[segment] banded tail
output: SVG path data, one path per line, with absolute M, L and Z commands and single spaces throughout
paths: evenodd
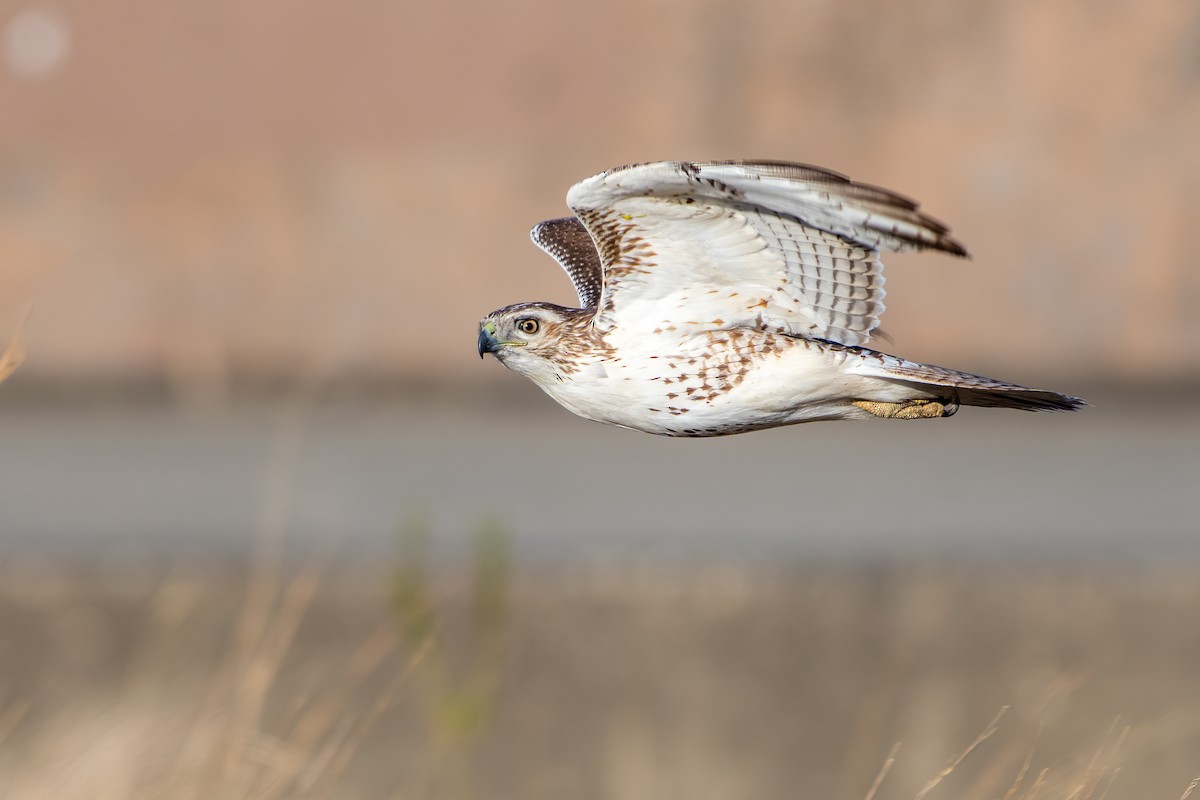
M 979 375 L 933 365 L 917 363 L 898 357 L 862 348 L 847 348 L 856 351 L 864 358 L 855 372 L 906 384 L 938 394 L 935 387 L 950 387 L 954 391 L 947 394 L 948 398 L 960 405 L 987 407 L 1009 408 L 1027 411 L 1075 411 L 1089 404 L 1084 399 L 1048 390 L 1031 388 Z

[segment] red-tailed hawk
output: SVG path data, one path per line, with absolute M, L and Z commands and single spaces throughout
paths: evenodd
M 565 407 L 584 418 L 645 432 L 671 436 L 715 436 L 817 420 L 877 417 L 907 419 L 951 416 L 962 405 L 1053 411 L 1075 410 L 1085 404 L 1078 398 L 908 360 L 866 348 L 885 306 L 880 252 L 931 249 L 966 256 L 944 225 L 923 214 L 909 199 L 820 168 L 781 162 L 654 162 L 612 169 L 577 183 L 566 199 L 575 216 L 542 222 L 532 230 L 532 239 L 567 271 L 579 295 L 580 309 L 537 302 L 509 306 L 489 314 L 479 325 L 478 352 L 494 354 L 505 366 L 529 378 Z

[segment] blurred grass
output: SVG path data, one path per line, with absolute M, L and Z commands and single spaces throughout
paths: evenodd
M 384 570 L 342 572 L 302 568 L 282 579 L 262 646 L 248 662 L 235 658 L 248 574 L 219 569 L 179 568 L 157 576 L 10 563 L 1 576 L 0 782 L 7 797 L 432 797 L 613 798 L 864 797 L 892 752 L 873 798 L 1077 798 L 1177 798 L 1200 769 L 1200 641 L 1194 623 L 1200 590 L 1188 568 L 1112 573 L 1047 568 L 955 569 L 648 568 L 630 565 L 512 573 L 499 528 L 480 533 L 475 557 L 464 565 L 430 565 L 417 527 L 408 529 L 397 562 Z M 956 764 L 981 729 L 991 732 Z M 984 726 L 1003 705 L 1010 709 L 995 726 Z
M 27 309 L 21 319 L 4 349 L 0 354 L 0 383 L 4 382 L 24 362 L 26 355 L 26 351 L 23 339 L 23 333 L 32 309 Z
M 468 586 L 436 587 L 429 561 L 431 529 L 427 515 L 415 511 L 401 530 L 399 556 L 392 581 L 392 602 L 408 647 L 417 651 L 429 650 L 424 666 L 417 674 L 415 687 L 422 727 L 428 732 L 420 759 L 422 796 L 479 796 L 471 781 L 472 751 L 493 718 L 500 676 L 503 669 L 508 597 L 508 539 L 498 521 L 487 520 L 475 538 L 475 552 Z

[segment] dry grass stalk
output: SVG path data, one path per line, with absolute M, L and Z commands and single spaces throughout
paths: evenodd
M 1039 773 L 1037 778 L 1031 787 L 1029 792 L 1023 800 L 1035 800 L 1040 790 L 1047 782 L 1047 777 L 1049 772 L 1049 768 L 1043 768 Z
M 938 784 L 952 773 L 956 767 L 980 745 L 998 731 L 998 723 L 1008 710 L 1008 705 L 1002 707 L 988 725 L 976 738 L 971 744 L 949 762 L 943 770 L 923 787 L 914 800 L 923 800 Z
M 13 731 L 18 727 L 30 709 L 30 703 L 27 699 L 15 702 L 8 706 L 0 715 L 0 747 L 4 744 Z
M 0 355 L 0 383 L 7 379 L 25 360 L 27 353 L 23 337 L 24 330 L 32 310 L 32 305 L 25 311 L 6 347 Z
M 1037 741 L 1041 737 L 1042 730 L 1040 725 L 1033 745 L 1031 746 L 1022 765 L 1014 779 L 1013 783 L 1005 794 L 1002 800 L 1013 800 L 1019 792 L 1025 777 L 1031 765 L 1034 753 L 1036 749 Z
M 1130 731 L 1129 725 L 1122 729 L 1115 742 L 1110 747 L 1109 742 L 1120 721 L 1120 717 L 1116 717 L 1110 726 L 1093 755 L 1080 781 L 1069 795 L 1067 800 L 1091 800 L 1094 796 L 1106 774 L 1110 774 L 1109 783 L 1115 778 L 1116 769 L 1109 773 L 1106 768 Z
M 276 634 L 274 652 L 269 655 L 263 650 L 271 625 L 283 623 L 293 631 L 299 619 L 279 619 L 276 610 L 282 567 L 282 548 L 294 485 L 294 475 L 306 426 L 308 403 L 293 401 L 285 407 L 263 477 L 264 487 L 255 539 L 254 565 L 244 612 L 240 617 L 236 646 L 232 654 L 235 659 L 234 673 L 242 677 L 231 723 L 225 762 L 226 775 L 234 769 L 242 743 L 240 737 L 242 733 L 255 727 L 270 680 L 272 662 L 284 638 Z
M 248 581 L 246 601 L 238 620 L 227 662 L 204 704 L 208 710 L 193 728 L 183 752 L 205 759 L 201 750 L 214 747 L 207 773 L 215 776 L 223 795 L 271 799 L 297 788 L 306 794 L 334 764 L 339 774 L 376 720 L 395 699 L 401 686 L 426 653 L 415 652 L 383 697 L 378 698 L 366 720 L 346 716 L 344 710 L 359 685 L 389 660 L 400 644 L 390 622 L 380 626 L 343 665 L 339 675 L 324 685 L 321 698 L 309 694 L 296 698 L 291 709 L 295 718 L 282 739 L 265 735 L 261 729 L 263 710 L 300 626 L 322 582 L 321 566 L 330 554 L 318 547 L 295 578 L 283 582 L 283 548 L 295 484 L 294 480 L 317 382 L 315 370 L 285 405 L 263 475 L 263 492 L 256 529 L 253 568 Z M 213 742 L 214 723 L 225 731 Z M 194 792 L 201 788 L 193 781 L 184 781 Z
M 1103 790 L 1099 796 L 1098 800 L 1105 800 L 1116 779 L 1121 772 L 1121 768 L 1118 766 L 1113 769 L 1110 773 L 1107 781 Z
M 434 647 L 434 639 L 426 639 L 417 648 L 409 658 L 404 668 L 398 672 L 386 690 L 378 697 L 353 731 L 331 765 L 330 772 L 335 777 L 340 776 L 347 767 L 354 753 L 361 745 L 369 732 L 382 715 L 396 700 L 402 687 L 406 684 L 412 675 L 426 659 Z
M 1200 776 L 1192 780 L 1181 796 L 1180 800 L 1187 800 L 1200 783 Z
M 886 776 L 895 762 L 901 743 L 897 742 L 890 751 L 874 780 L 864 799 L 865 800 L 873 800 L 877 792 Z
M 383 623 L 345 662 L 340 676 L 331 682 L 325 696 L 306 710 L 297 722 L 289 735 L 289 740 L 305 752 L 313 750 L 324 738 L 338 718 L 353 692 L 369 675 L 373 674 L 398 647 L 398 635 L 389 619 Z

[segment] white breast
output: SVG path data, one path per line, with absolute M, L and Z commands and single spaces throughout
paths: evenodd
M 640 342 L 632 337 L 614 348 L 617 355 L 591 364 L 573 374 L 538 384 L 563 406 L 588 419 L 646 432 L 670 435 L 713 435 L 854 414 L 842 413 L 847 395 L 853 396 L 854 384 L 863 380 L 843 370 L 839 360 L 812 341 L 757 331 L 736 330 L 691 334 L 665 348 L 660 337 Z

